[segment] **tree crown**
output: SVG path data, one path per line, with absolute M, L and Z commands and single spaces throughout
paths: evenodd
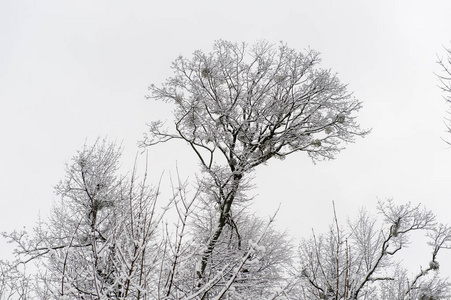
M 220 40 L 215 42 L 212 52 L 207 54 L 199 50 L 194 52 L 192 60 L 179 56 L 173 63 L 174 76 L 169 78 L 160 88 L 151 84 L 149 97 L 175 103 L 175 133 L 169 133 L 161 129 L 162 122 L 151 123 L 150 128 L 151 133 L 146 139 L 144 143 L 148 145 L 176 138 L 185 140 L 192 146 L 204 166 L 209 169 L 216 163 L 214 154 L 219 151 L 226 160 L 232 171 L 247 171 L 273 157 L 283 158 L 288 154 L 298 151 L 305 151 L 315 160 L 326 158 L 331 159 L 342 149 L 342 142 L 352 142 L 356 135 L 364 136 L 369 131 L 361 130 L 355 119 L 355 114 L 361 107 L 361 102 L 354 98 L 331 71 L 319 68 L 320 59 L 317 51 L 309 49 L 304 53 L 298 52 L 282 43 L 276 46 L 264 41 L 259 42 L 251 46 Z

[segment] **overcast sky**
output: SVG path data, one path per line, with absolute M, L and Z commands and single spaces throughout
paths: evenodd
M 148 121 L 159 119 L 170 120 L 171 107 L 144 98 L 150 83 L 158 84 L 171 75 L 170 64 L 180 54 L 189 57 L 196 48 L 208 52 L 216 39 L 251 43 L 263 39 L 276 43 L 282 41 L 301 51 L 309 47 L 321 52 L 322 68 L 331 68 L 364 105 L 359 120 L 363 128 L 372 128 L 372 133 L 350 145 L 334 160 L 314 165 L 304 152 L 295 154 L 283 161 L 272 162 L 257 169 L 254 210 L 267 216 L 281 203 L 278 226 L 288 229 L 296 238 L 309 236 L 313 227 L 318 233 L 326 229 L 332 219 L 332 200 L 343 223 L 362 206 L 374 211 L 378 199 L 393 198 L 399 203 L 409 202 L 422 203 L 435 212 L 441 222 L 450 223 L 451 197 L 451 149 L 442 140 L 451 137 L 445 133 L 444 119 L 447 107 L 438 86 L 436 57 L 444 54 L 443 46 L 451 46 L 451 1 L 363 1 L 359 0 L 301 1 L 111 1 L 16 1 L 0 1 L 0 231 L 7 231 L 24 226 L 31 227 L 39 214 L 46 215 L 56 198 L 52 188 L 64 176 L 64 165 L 87 140 L 93 142 L 98 136 L 118 141 L 124 145 L 124 167 L 130 168 Z M 156 179 L 164 171 L 174 171 L 177 162 L 183 176 L 193 176 L 197 166 L 188 148 L 168 144 L 149 149 L 150 170 Z M 441 253 L 442 268 L 451 273 L 451 251 Z

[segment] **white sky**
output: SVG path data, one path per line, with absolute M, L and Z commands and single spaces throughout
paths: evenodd
M 411 201 L 424 203 L 438 215 L 439 221 L 450 224 L 451 194 L 451 150 L 440 138 L 448 138 L 443 121 L 446 109 L 434 72 L 439 72 L 436 54 L 444 54 L 443 46 L 451 46 L 451 1 L 362 1 L 358 0 L 300 1 L 110 1 L 0 1 L 0 192 L 0 231 L 7 231 L 24 226 L 32 227 L 39 213 L 45 216 L 56 197 L 52 188 L 64 175 L 64 164 L 87 140 L 93 142 L 98 135 L 122 142 L 125 148 L 124 166 L 129 167 L 137 150 L 136 144 L 146 130 L 145 122 L 170 118 L 170 109 L 164 104 L 144 99 L 149 83 L 158 84 L 171 75 L 170 64 L 180 53 L 188 57 L 196 49 L 210 50 L 215 39 L 252 43 L 263 38 L 275 43 L 282 41 L 299 50 L 310 47 L 322 53 L 323 67 L 332 69 L 364 105 L 359 120 L 364 128 L 374 128 L 369 136 L 351 145 L 334 160 L 313 165 L 304 153 L 295 154 L 283 161 L 276 161 L 257 169 L 255 182 L 257 186 L 254 209 L 267 216 L 281 204 L 278 224 L 296 237 L 307 237 L 313 227 L 318 232 L 324 231 L 332 218 L 332 200 L 343 223 L 363 205 L 373 211 L 378 199 L 391 197 L 400 203 Z M 167 144 L 150 149 L 150 170 L 157 179 L 163 170 L 174 172 L 176 160 L 183 176 L 191 176 L 197 169 L 188 148 Z M 442 269 L 451 275 L 451 251 L 441 253 Z M 0 248 L 0 258 L 7 255 Z

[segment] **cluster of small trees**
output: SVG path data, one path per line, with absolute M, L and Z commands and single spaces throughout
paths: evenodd
M 329 233 L 302 240 L 297 252 L 287 236 L 273 227 L 274 216 L 266 220 L 255 217 L 246 207 L 253 169 L 274 157 L 282 159 L 291 153 L 305 151 L 313 160 L 332 159 L 343 147 L 343 142 L 352 142 L 356 136 L 365 136 L 368 132 L 359 128 L 355 118 L 361 104 L 330 71 L 319 68 L 319 54 L 311 49 L 301 54 L 283 44 L 277 47 L 266 42 L 260 42 L 251 47 L 219 40 L 211 53 L 195 52 L 192 59 L 178 58 L 173 64 L 174 75 L 161 87 L 151 86 L 149 98 L 171 102 L 175 107 L 173 128 L 164 128 L 162 122 L 151 122 L 149 133 L 142 142 L 143 148 L 174 139 L 183 140 L 199 160 L 201 169 L 196 182 L 185 182 L 177 177 L 171 186 L 172 196 L 161 200 L 160 186 L 151 186 L 147 181 L 147 167 L 140 176 L 136 164 L 130 174 L 122 177 L 117 170 L 122 149 L 106 141 L 100 141 L 79 151 L 67 165 L 65 178 L 54 189 L 62 199 L 55 204 L 49 220 L 39 222 L 30 235 L 24 231 L 2 234 L 16 246 L 14 261 L 0 261 L 0 299 L 335 299 L 445 299 L 450 296 L 449 283 L 437 277 L 439 250 L 451 247 L 451 228 L 435 222 L 434 215 L 420 206 L 396 205 L 391 201 L 380 202 L 378 209 L 383 217 L 379 222 L 364 211 L 346 227 L 341 227 L 336 216 Z M 413 231 L 423 231 L 431 240 L 432 256 L 428 266 L 411 279 L 396 259 Z M 175 217 L 167 221 L 167 211 L 175 212 Z

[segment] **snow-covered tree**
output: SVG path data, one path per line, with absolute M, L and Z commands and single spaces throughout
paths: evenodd
M 31 235 L 24 231 L 3 235 L 16 245 L 16 261 L 2 264 L 2 280 L 21 283 L 28 282 L 28 297 L 36 299 L 143 299 L 154 287 L 146 285 L 156 280 L 158 273 L 156 264 L 159 260 L 161 244 L 157 238 L 158 234 L 157 229 L 163 212 L 155 210 L 158 192 L 147 185 L 145 175 L 138 184 L 135 171 L 131 173 L 131 178 L 119 177 L 117 173 L 120 149 L 113 144 L 99 141 L 92 146 L 85 146 L 67 165 L 65 178 L 54 188 L 62 200 L 55 204 L 49 220 L 39 222 Z M 21 272 L 21 266 L 30 262 L 35 263 L 36 270 L 32 276 Z M 9 289 L 17 294 L 17 286 Z
M 348 223 L 346 229 L 340 226 L 336 217 L 328 233 L 318 236 L 314 234 L 310 239 L 305 239 L 301 244 L 299 250 L 301 269 L 299 276 L 303 286 L 297 291 L 304 295 L 304 299 L 339 299 L 348 300 L 367 299 L 380 300 L 449 299 L 451 292 L 449 283 L 438 276 L 439 264 L 437 257 L 439 250 L 449 248 L 451 244 L 451 229 L 447 226 L 435 223 L 435 215 L 420 206 L 414 206 L 409 203 L 402 205 L 395 205 L 393 201 L 389 200 L 384 202 L 380 202 L 378 208 L 383 218 L 381 225 L 365 210 L 361 211 L 356 221 Z M 401 265 L 402 250 L 408 246 L 410 236 L 414 231 L 423 232 L 430 240 L 429 244 L 432 248 L 432 255 L 429 261 L 425 258 L 423 266 L 416 275 L 411 276 L 405 267 Z
M 175 107 L 173 129 L 165 129 L 162 121 L 150 123 L 150 132 L 142 144 L 151 145 L 177 138 L 187 143 L 200 161 L 204 175 L 200 184 L 204 198 L 208 198 L 211 206 L 215 206 L 218 212 L 215 227 L 205 243 L 198 272 L 198 279 L 205 282 L 208 264 L 226 226 L 235 227 L 232 214 L 234 203 L 246 201 L 244 190 L 248 188 L 249 174 L 255 167 L 264 163 L 273 157 L 282 159 L 293 152 L 304 151 L 314 160 L 334 158 L 343 148 L 343 142 L 352 142 L 355 136 L 364 136 L 368 131 L 361 130 L 356 122 L 356 113 L 362 106 L 330 70 L 319 68 L 319 53 L 309 49 L 302 53 L 290 48 L 284 44 L 276 46 L 264 41 L 249 46 L 220 40 L 214 44 L 213 52 L 207 54 L 197 50 L 191 59 L 180 57 L 175 60 L 172 66 L 174 73 L 161 87 L 151 85 L 149 98 L 171 102 Z

